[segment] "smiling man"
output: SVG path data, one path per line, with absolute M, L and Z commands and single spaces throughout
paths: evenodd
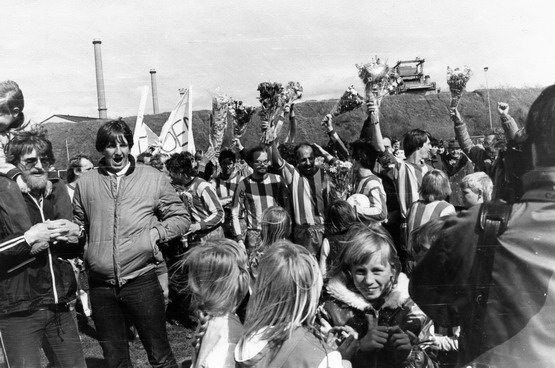
M 135 164 L 135 160 L 129 153 L 133 145 L 133 134 L 125 122 L 120 119 L 104 124 L 97 133 L 96 148 L 104 157 L 99 161 L 99 169 L 83 174 L 77 183 L 74 199 L 74 220 L 85 227 L 89 236 L 89 243 L 84 255 L 85 264 L 89 272 L 90 296 L 94 322 L 108 367 L 123 366 L 132 366 L 129 355 L 126 332 L 126 316 L 132 321 L 146 350 L 150 364 L 157 367 L 176 367 L 176 362 L 168 341 L 165 320 L 165 307 L 162 289 L 154 270 L 159 251 L 156 244 L 185 234 L 190 226 L 189 214 L 165 175 L 152 167 Z
M 54 161 L 51 143 L 46 139 L 43 131 L 19 132 L 8 145 L 6 151 L 9 162 L 17 168 L 30 191 L 21 197 L 16 184 L 3 176 L 0 180 L 0 207 L 1 239 L 6 240 L 10 227 L 14 230 L 11 241 L 0 242 L 0 325 L 9 367 L 28 367 L 41 366 L 41 346 L 47 351 L 50 362 L 60 367 L 86 367 L 79 335 L 68 305 L 75 298 L 76 282 L 72 267 L 65 259 L 78 256 L 82 249 L 76 241 L 81 228 L 71 222 L 72 207 L 65 185 L 60 181 L 53 180 L 51 191 L 47 196 L 48 170 Z M 17 227 L 29 226 L 35 224 L 21 236 L 17 237 Z M 26 214 L 16 215 L 17 210 Z

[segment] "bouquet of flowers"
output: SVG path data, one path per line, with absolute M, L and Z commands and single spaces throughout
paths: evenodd
M 302 96 L 303 91 L 303 87 L 297 82 L 292 82 L 292 81 L 288 83 L 288 84 L 283 90 L 283 97 L 285 104 L 289 105 L 296 100 L 300 99 Z
M 283 86 L 279 83 L 264 82 L 259 84 L 257 91 L 258 90 L 260 94 L 259 98 L 262 108 L 259 114 L 262 120 L 263 121 L 268 122 L 269 126 L 263 133 L 261 138 L 261 142 L 266 144 L 272 142 L 275 138 L 275 126 L 277 123 L 277 119 L 286 103 L 284 90 Z
M 347 161 L 341 161 L 337 160 L 331 165 L 323 167 L 329 179 L 328 182 L 328 195 L 330 202 L 334 200 L 346 200 L 350 195 L 353 189 L 353 173 L 352 164 Z
M 460 101 L 463 92 L 466 87 L 468 81 L 472 75 L 472 71 L 466 66 L 462 70 L 456 67 L 453 71 L 450 67 L 447 67 L 447 83 L 449 87 L 451 94 L 451 107 L 457 107 Z
M 381 62 L 379 58 L 375 57 L 368 63 L 360 65 L 356 64 L 358 70 L 358 74 L 365 86 L 366 100 L 376 99 L 378 106 L 380 105 L 383 98 L 394 91 L 396 87 L 402 83 L 402 80 L 394 70 L 391 70 L 387 64 Z
M 227 126 L 227 115 L 229 108 L 228 108 L 230 101 L 228 97 L 224 94 L 218 92 L 218 90 L 212 99 L 212 117 L 210 123 L 209 141 L 210 145 L 216 153 L 219 153 L 223 140 L 224 133 Z
M 229 105 L 229 112 L 233 120 L 233 130 L 235 138 L 240 138 L 245 133 L 247 126 L 250 121 L 256 110 L 253 106 L 244 105 L 242 101 L 238 101 L 231 99 Z
M 358 108 L 362 105 L 364 101 L 364 97 L 359 94 L 351 84 L 343 94 L 339 100 L 335 105 L 330 113 L 335 117 L 347 112 L 352 111 Z

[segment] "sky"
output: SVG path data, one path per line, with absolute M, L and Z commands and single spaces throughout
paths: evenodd
M 424 69 L 442 90 L 446 90 L 446 67 L 470 67 L 474 73 L 466 89 L 505 87 L 537 87 L 552 84 L 555 79 L 555 23 L 552 16 L 555 12 L 555 1 L 443 0 L 281 0 L 277 1 L 255 0 L 232 1 L 228 0 L 125 0 L 111 1 L 97 0 L 13 1 L 2 3 L 2 40 L 0 44 L 0 80 L 15 80 L 24 92 L 26 115 L 38 123 L 54 113 L 98 117 L 93 39 L 100 39 L 108 117 L 136 116 L 143 86 L 150 85 L 150 69 L 156 69 L 159 108 L 161 112 L 170 111 L 177 102 L 179 88 L 193 87 L 193 110 L 210 109 L 212 96 L 217 91 L 257 107 L 257 87 L 260 82 L 300 82 L 304 89 L 303 100 L 337 99 L 350 84 L 363 91 L 355 64 L 365 63 L 377 56 L 390 65 L 417 57 L 425 59 Z M 151 98 L 144 114 L 153 114 Z

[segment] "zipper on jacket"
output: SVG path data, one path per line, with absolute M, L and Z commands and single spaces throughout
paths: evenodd
M 56 285 L 56 280 L 53 267 L 52 254 L 50 248 L 50 247 L 47 248 L 48 256 L 49 270 L 51 275 L 52 281 L 52 287 L 54 299 L 54 304 L 58 304 L 58 295 Z M 47 221 L 44 216 L 43 209 L 43 205 L 44 199 L 43 199 L 39 201 L 34 197 L 32 195 L 28 194 L 36 204 L 40 211 L 39 211 L 43 222 Z

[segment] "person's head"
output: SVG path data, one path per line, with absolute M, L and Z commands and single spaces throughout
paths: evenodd
M 312 146 L 308 143 L 300 143 L 295 149 L 295 154 L 297 163 L 297 167 L 302 175 L 308 176 L 312 176 L 316 172 L 317 168 L 315 164 L 315 157 L 314 152 Z
M 401 265 L 391 238 L 387 232 L 377 227 L 373 228 L 362 225 L 354 225 L 349 230 L 345 245 L 340 254 L 338 262 L 331 272 L 331 278 L 341 275 L 346 279 L 348 287 L 354 290 L 371 303 L 377 302 L 388 295 L 396 284 L 401 270 Z
M 326 231 L 332 234 L 336 234 L 344 232 L 353 224 L 357 222 L 357 215 L 355 210 L 347 201 L 341 200 L 337 200 L 330 204 L 326 209 L 325 215 L 325 219 Z
M 262 216 L 261 225 L 262 229 L 261 234 L 261 246 L 268 246 L 280 240 L 286 240 L 291 234 L 292 221 L 288 212 L 283 208 L 279 206 L 271 206 L 263 211 Z
M 23 112 L 24 104 L 24 99 L 23 94 L 17 83 L 13 81 L 8 80 L 6 81 L 0 82 L 0 132 L 4 131 L 12 127 L 20 126 L 24 118 Z
M 107 170 L 111 172 L 117 172 L 123 169 L 129 162 L 129 155 L 130 151 L 133 146 L 133 133 L 127 124 L 121 119 L 110 121 L 101 126 L 97 132 L 96 147 L 97 151 L 103 154 L 104 158 L 104 164 Z
M 201 247 L 195 247 L 189 250 L 184 256 L 172 269 L 172 281 L 180 289 L 191 295 L 191 305 L 193 310 L 212 317 L 222 316 L 228 313 L 233 313 L 245 297 L 248 291 L 249 279 L 247 255 L 244 249 L 232 240 L 223 238 L 209 240 Z
M 400 141 L 396 139 L 392 139 L 391 141 L 392 153 L 394 153 L 400 150 Z
M 429 133 L 420 129 L 413 129 L 405 134 L 403 138 L 403 147 L 404 153 L 407 158 L 416 152 L 420 153 L 420 157 L 428 157 L 429 153 L 430 145 Z
M 152 156 L 152 152 L 148 151 L 144 151 L 146 152 L 142 152 L 137 156 L 136 160 L 138 163 L 142 163 L 148 165 L 150 164 L 150 160 Z
M 486 202 L 491 200 L 493 188 L 493 183 L 489 176 L 483 172 L 475 172 L 464 177 L 460 183 L 460 187 L 463 193 L 463 205 L 466 207 L 470 207 L 480 203 Z
M 234 153 L 230 150 L 222 150 L 220 153 L 218 160 L 219 163 L 222 171 L 222 174 L 227 177 L 228 177 L 233 174 L 234 168 L 235 170 L 236 157 Z
M 499 153 L 505 149 L 506 140 L 503 132 L 500 128 L 489 132 L 485 135 L 484 140 L 483 146 L 486 153 L 487 158 L 493 160 L 497 157 Z
M 555 108 L 555 85 L 546 88 L 534 102 L 530 108 L 525 124 L 525 129 L 528 137 L 523 146 L 523 150 L 531 163 L 533 168 L 555 166 L 555 126 L 554 122 Z
M 261 146 L 257 146 L 248 151 L 246 156 L 247 162 L 253 169 L 254 173 L 258 176 L 263 176 L 267 173 L 268 169 L 269 163 L 268 155 L 265 149 Z
M 462 155 L 462 151 L 459 144 L 457 140 L 453 139 L 449 142 L 448 148 L 448 152 L 449 158 L 456 159 L 460 159 Z
M 415 261 L 418 262 L 426 253 L 435 242 L 436 240 L 441 238 L 443 234 L 442 231 L 444 225 L 447 217 L 437 217 L 439 218 L 434 218 L 412 231 L 409 237 L 409 247 L 412 251 L 415 257 Z
M 445 144 L 443 140 L 440 140 L 438 143 L 438 147 L 437 152 L 439 155 L 443 155 L 445 152 Z
M 78 155 L 71 158 L 68 164 L 67 173 L 67 180 L 68 184 L 72 183 L 78 179 L 82 174 L 91 170 L 95 167 L 91 160 L 88 156 L 81 154 Z
M 167 173 L 166 167 L 165 166 L 165 162 L 169 159 L 169 155 L 165 153 L 156 153 L 151 156 L 149 162 L 148 161 L 149 166 L 153 167 L 162 172 Z
M 245 322 L 245 336 L 250 337 L 265 328 L 261 338 L 270 342 L 280 343 L 286 340 L 298 325 L 312 326 L 315 317 L 323 282 L 319 267 L 316 260 L 307 249 L 302 246 L 284 240 L 276 243 L 265 252 L 260 260 L 258 268 L 260 270 L 255 282 L 247 307 Z
M 21 171 L 23 180 L 27 185 L 32 193 L 41 193 L 46 187 L 48 179 L 48 171 L 55 161 L 51 143 L 46 137 L 46 131 L 40 128 L 35 130 L 20 132 L 14 136 L 5 149 L 7 161 L 15 166 Z
M 391 138 L 387 136 L 383 136 L 383 144 L 385 148 L 386 152 L 392 152 L 392 143 Z
M 198 167 L 198 165 L 204 156 L 204 154 L 203 150 L 199 150 L 201 149 L 197 150 L 194 156 L 195 161 L 197 165 Z
M 352 158 L 356 166 L 358 164 L 363 168 L 371 170 L 374 168 L 377 157 L 377 152 L 369 141 L 365 140 L 357 140 L 351 144 L 352 154 Z
M 440 170 L 434 169 L 425 174 L 423 178 L 420 190 L 420 194 L 425 202 L 429 203 L 430 202 L 441 200 L 445 200 L 451 193 L 451 189 L 448 177 L 444 172 Z
M 172 154 L 165 162 L 165 166 L 172 181 L 177 184 L 185 185 L 191 182 L 198 174 L 195 167 L 195 163 L 194 156 L 189 152 L 183 152 Z
M 438 153 L 439 147 L 439 140 L 433 137 L 430 137 L 430 152 L 432 155 L 436 155 Z

